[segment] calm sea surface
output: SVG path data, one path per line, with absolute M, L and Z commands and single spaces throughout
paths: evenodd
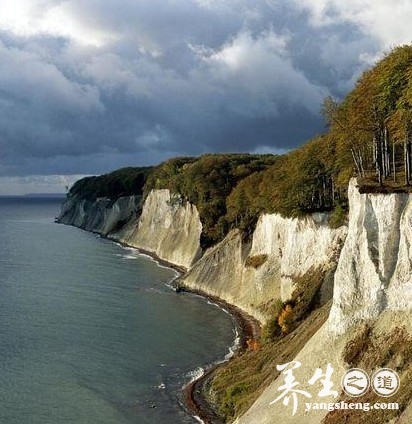
M 233 320 L 225 312 L 196 296 L 175 293 L 166 285 L 175 275 L 174 271 L 159 266 L 152 260 L 113 243 L 72 227 L 55 224 L 53 218 L 59 214 L 61 199 L 0 198 L 0 424 L 58 424 L 62 423 L 91 424 L 145 423 L 174 424 L 196 422 L 184 410 L 181 403 L 181 388 L 191 377 L 191 372 L 224 357 L 234 340 Z

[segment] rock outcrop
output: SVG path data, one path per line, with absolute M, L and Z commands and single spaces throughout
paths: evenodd
M 405 194 L 360 194 L 356 185 L 356 180 L 351 180 L 349 187 L 349 198 L 350 206 L 348 235 L 340 257 L 335 276 L 335 288 L 333 304 L 328 322 L 329 331 L 334 334 L 341 334 L 360 321 L 375 319 L 385 310 L 406 310 L 412 308 L 412 252 L 411 248 L 412 236 L 412 196 Z

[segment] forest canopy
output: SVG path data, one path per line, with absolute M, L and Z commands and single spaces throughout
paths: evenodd
M 143 195 L 143 189 L 148 175 L 152 168 L 150 167 L 126 167 L 104 175 L 86 177 L 79 180 L 73 185 L 69 191 L 69 196 L 76 196 L 80 198 L 94 201 L 99 198 L 109 198 L 113 201 L 122 196 L 139 195 Z
M 150 173 L 145 188 L 145 194 L 156 188 L 168 188 L 173 193 L 179 194 L 185 200 L 197 206 L 203 227 L 201 242 L 203 247 L 210 246 L 223 238 L 229 229 L 233 227 L 234 220 L 228 215 L 227 206 L 227 198 L 238 184 L 247 177 L 255 173 L 262 172 L 277 162 L 278 157 L 273 155 L 227 154 L 207 154 L 197 158 L 174 158 L 161 164 Z
M 404 45 L 393 49 L 371 69 L 363 73 L 352 92 L 339 104 L 330 98 L 326 99 L 324 106 L 324 111 L 330 124 L 330 130 L 328 136 L 337 146 L 337 157 L 341 163 L 348 163 L 352 161 L 356 175 L 360 178 L 359 183 L 367 190 L 378 184 L 381 188 L 377 190 L 388 191 L 388 187 L 399 188 L 411 185 L 412 123 L 412 46 Z M 338 174 L 344 184 L 347 179 L 348 170 L 344 167 Z

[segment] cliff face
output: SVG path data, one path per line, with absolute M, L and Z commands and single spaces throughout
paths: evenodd
M 133 220 L 136 216 L 140 200 L 140 196 L 129 196 L 127 197 L 122 197 L 113 202 L 110 199 L 104 198 L 91 201 L 74 197 L 70 197 L 64 202 L 58 221 L 59 223 L 76 226 L 85 230 L 98 233 L 105 236 L 117 230 L 129 220 Z
M 123 198 L 112 204 L 104 199 L 93 203 L 69 198 L 64 205 L 59 221 L 112 236 L 130 245 L 155 253 L 162 259 L 189 269 L 180 281 L 185 285 L 219 297 L 239 307 L 264 322 L 267 318 L 266 307 L 271 300 L 290 298 L 296 277 L 315 268 L 335 270 L 334 279 L 324 282 L 323 292 L 333 291 L 333 301 L 328 320 L 308 342 L 295 358 L 303 366 L 293 372 L 297 380 L 303 384 L 298 388 L 313 393 L 313 386 L 306 384 L 317 367 L 326 370 L 327 363 L 333 367 L 335 375 L 341 377 L 348 367 L 343 358 L 344 347 L 355 337 L 361 323 L 367 321 L 377 334 L 388 334 L 398 325 L 405 325 L 412 333 L 412 194 L 359 194 L 355 179 L 349 184 L 349 226 L 333 230 L 327 227 L 325 215 L 315 214 L 305 219 L 285 219 L 275 214 L 261 216 L 250 241 L 245 242 L 237 230 L 230 232 L 225 239 L 202 254 L 199 241 L 202 228 L 196 207 L 171 195 L 168 190 L 156 190 L 150 193 L 144 205 L 141 216 L 137 217 L 138 201 L 134 198 Z M 301 407 L 294 417 L 282 402 L 268 405 L 280 395 L 279 388 L 284 382 L 284 375 L 270 385 L 238 422 L 254 424 L 258 416 L 260 423 L 291 422 L 320 423 L 328 411 L 305 412 Z M 313 397 L 311 402 L 325 402 L 325 398 Z M 340 389 L 338 380 L 335 389 Z
M 196 207 L 170 194 L 168 189 L 152 191 L 146 199 L 140 218 L 136 220 L 132 220 L 115 236 L 120 240 L 129 245 L 154 253 L 161 259 L 187 269 L 201 256 L 200 239 L 202 227 Z
M 294 279 L 312 269 L 321 267 L 326 270 L 334 268 L 346 233 L 345 227 L 333 230 L 326 225 L 327 216 L 320 214 L 315 214 L 302 220 L 296 219 L 286 219 L 276 214 L 265 214 L 260 217 L 253 235 L 251 242 L 245 243 L 237 230 L 233 231 L 220 243 L 208 250 L 204 255 L 188 272 L 181 280 L 184 285 L 221 298 L 241 308 L 262 322 L 267 320 L 267 304 L 277 299 L 288 300 L 294 289 Z M 328 291 L 332 292 L 332 282 L 329 278 L 330 287 L 324 287 L 324 292 Z M 256 267 L 252 265 L 255 259 L 262 258 Z
M 140 216 L 137 216 L 138 198 L 133 197 L 121 198 L 114 203 L 104 199 L 92 202 L 70 198 L 64 203 L 59 222 L 76 226 L 99 233 L 154 254 L 163 260 L 188 269 L 187 273 L 180 279 L 183 285 L 220 298 L 239 307 L 263 322 L 268 318 L 268 304 L 277 299 L 288 300 L 293 290 L 293 279 L 313 268 L 334 269 L 346 232 L 344 227 L 332 231 L 326 224 L 327 217 L 323 214 L 315 214 L 304 219 L 287 219 L 275 214 L 265 214 L 260 217 L 250 242 L 244 242 L 238 230 L 231 231 L 224 240 L 208 250 L 203 256 L 200 246 L 200 238 L 202 227 L 196 207 L 165 190 L 153 190 L 146 199 Z M 330 278 L 323 292 L 332 292 L 332 282 Z M 265 258 L 257 265 L 253 266 L 253 258 Z
M 404 310 L 412 307 L 412 252 L 411 248 L 412 236 L 412 197 L 407 194 L 360 194 L 356 186 L 356 181 L 352 180 L 349 186 L 350 213 L 349 218 L 349 232 L 341 254 L 335 276 L 335 288 L 333 304 L 329 319 L 329 331 L 335 334 L 341 334 L 356 323 L 362 320 L 375 319 L 385 310 Z

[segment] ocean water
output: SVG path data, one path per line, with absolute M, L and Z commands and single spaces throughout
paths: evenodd
M 225 357 L 235 338 L 234 322 L 229 315 L 217 307 L 194 295 L 174 293 L 167 284 L 176 275 L 173 270 L 159 266 L 151 259 L 140 255 L 135 251 L 75 228 L 53 223 L 59 212 L 61 199 L 0 198 L 0 424 L 49 424 L 71 423 L 80 424 L 161 423 L 172 424 L 197 422 L 182 406 L 182 387 L 202 368 Z

